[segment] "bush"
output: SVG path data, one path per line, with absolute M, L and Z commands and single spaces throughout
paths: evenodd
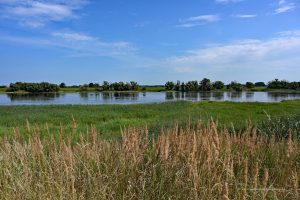
M 235 81 L 232 81 L 227 87 L 228 89 L 232 89 L 236 91 L 242 91 L 243 87 L 241 86 L 243 85 Z

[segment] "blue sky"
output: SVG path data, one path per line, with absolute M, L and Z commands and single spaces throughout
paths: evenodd
M 205 77 L 215 80 L 221 80 L 227 82 L 234 80 L 241 82 L 252 81 L 267 81 L 275 78 L 299 81 L 300 65 L 300 0 L 294 0 L 153 0 L 149 1 L 143 0 L 24 0 L 0 0 L 0 84 L 6 84 L 17 81 L 47 81 L 56 83 L 65 82 L 70 85 L 107 80 L 111 82 L 136 80 L 141 84 L 162 84 L 169 80 L 200 80 Z

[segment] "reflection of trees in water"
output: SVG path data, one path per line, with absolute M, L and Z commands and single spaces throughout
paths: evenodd
M 110 100 L 111 98 L 112 100 L 112 94 L 109 92 L 102 92 L 101 95 L 102 95 L 102 99 L 106 101 Z
M 185 99 L 190 100 L 194 100 L 192 101 L 198 100 L 198 92 L 186 92 L 185 95 Z
M 210 100 L 211 98 L 212 93 L 210 92 L 199 92 L 200 99 L 203 100 Z
M 298 92 L 285 93 L 283 92 L 268 92 L 267 94 L 270 99 L 277 101 L 281 99 L 287 99 L 291 98 L 293 99 L 300 98 L 300 93 Z
M 115 98 L 115 99 L 126 100 L 137 100 L 139 95 L 139 93 L 135 92 L 114 92 L 113 94 Z
M 168 100 L 173 100 L 174 98 L 174 93 L 172 92 L 166 92 L 165 95 L 165 99 Z
M 176 100 L 180 100 L 182 96 L 181 94 L 185 94 L 182 92 L 175 92 L 175 98 Z
M 254 92 L 246 92 L 246 98 L 249 99 L 253 98 L 254 96 Z
M 229 99 L 235 99 L 243 97 L 242 96 L 242 92 L 229 92 L 228 91 L 227 96 Z
M 214 92 L 213 91 L 212 96 L 214 99 L 215 100 L 223 100 L 224 98 L 224 92 Z
M 88 93 L 86 92 L 81 92 L 80 94 L 80 98 L 85 99 L 85 100 L 89 98 Z
M 98 101 L 100 98 L 100 93 L 98 92 L 82 92 L 81 91 L 80 96 L 81 99 L 86 101 L 87 100 L 92 100 L 92 99 L 96 101 Z
M 56 99 L 60 97 L 60 96 L 64 96 L 66 94 L 58 93 L 43 93 L 35 94 L 29 93 L 31 94 L 7 94 L 11 101 L 20 101 L 24 100 L 37 101 L 47 101 Z
M 104 92 L 100 93 L 102 94 L 102 99 L 106 101 L 115 99 L 122 100 L 137 100 L 139 96 L 139 93 L 137 92 Z M 146 96 L 146 94 L 143 94 L 143 96 Z

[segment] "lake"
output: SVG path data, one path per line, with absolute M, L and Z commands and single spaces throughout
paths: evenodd
M 223 101 L 246 102 L 279 102 L 283 100 L 289 100 L 300 99 L 300 92 L 89 92 L 87 93 L 64 93 L 30 94 L 0 94 L 0 105 L 40 105 L 63 104 L 138 104 L 157 103 L 182 100 L 193 101 L 201 101 L 205 100 L 212 101 Z

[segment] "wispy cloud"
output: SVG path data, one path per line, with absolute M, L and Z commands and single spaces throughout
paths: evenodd
M 220 16 L 215 14 L 216 15 L 202 15 L 190 17 L 186 19 L 180 20 L 179 19 L 179 24 L 174 27 L 189 28 L 194 27 L 207 24 L 208 23 L 212 22 L 216 22 L 220 20 L 221 20 Z
M 136 49 L 132 44 L 128 42 L 122 41 L 111 42 L 103 41 L 97 38 L 83 33 L 71 32 L 53 32 L 50 36 L 40 37 L 23 37 L 15 36 L 1 35 L 0 40 L 4 42 L 14 43 L 26 45 L 32 45 L 44 48 L 56 48 L 61 50 L 65 50 L 67 55 L 78 56 L 93 56 L 114 57 L 114 58 L 131 55 L 135 55 Z
M 233 17 L 240 18 L 254 18 L 258 16 L 255 14 L 236 14 L 238 15 L 233 15 Z
M 52 36 L 58 37 L 67 41 L 89 41 L 96 40 L 96 38 L 90 36 L 85 34 L 72 32 L 55 32 L 51 34 L 54 35 Z
M 258 70 L 264 68 L 270 71 L 274 70 L 277 68 L 292 68 L 296 69 L 299 67 L 300 59 L 298 55 L 300 51 L 300 31 L 288 31 L 277 34 L 279 35 L 268 40 L 245 40 L 234 42 L 227 44 L 217 45 L 189 51 L 184 55 L 171 57 L 166 60 L 167 65 L 178 72 L 187 71 L 199 71 L 212 73 L 217 71 L 236 70 L 242 71 L 248 69 Z
M 296 3 L 292 2 L 289 2 L 285 0 L 280 0 L 278 3 L 278 7 L 279 8 L 275 9 L 274 14 L 279 14 L 291 11 L 295 9 L 296 7 Z
M 20 24 L 26 26 L 37 27 L 44 26 L 47 22 L 54 21 L 61 21 L 78 17 L 75 12 L 80 9 L 87 4 L 87 0 L 74 0 L 70 1 L 60 0 L 51 0 L 47 1 L 37 0 L 0 0 L 1 16 L 4 18 L 16 21 Z

